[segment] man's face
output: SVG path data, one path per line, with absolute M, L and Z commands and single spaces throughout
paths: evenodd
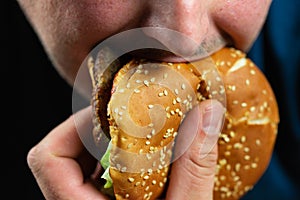
M 158 27 L 171 29 L 179 32 L 195 41 L 199 46 L 204 43 L 213 49 L 211 53 L 229 44 L 241 50 L 247 51 L 251 46 L 263 24 L 271 2 L 271 0 L 19 0 L 20 4 L 41 40 L 45 49 L 56 68 L 67 81 L 72 84 L 76 76 L 77 71 L 87 54 L 99 43 L 105 39 L 122 31 L 140 27 Z M 185 52 L 189 52 L 188 47 L 184 41 L 170 41 L 167 35 L 152 31 L 144 33 L 149 37 L 153 38 L 168 47 L 181 49 Z M 172 61 L 177 59 L 169 56 L 167 57 L 160 57 L 161 60 Z M 227 41 L 225 43 L 215 41 Z

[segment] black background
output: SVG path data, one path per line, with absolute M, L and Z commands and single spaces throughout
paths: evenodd
M 49 60 L 37 36 L 20 9 L 18 3 L 14 0 L 5 0 L 0 2 L 1 24 L 1 78 L 2 122 L 1 141 L 2 157 L 1 161 L 2 181 L 5 185 L 2 189 L 1 195 L 8 195 L 8 199 L 23 199 L 38 200 L 44 198 L 38 187 L 36 182 L 27 165 L 26 157 L 29 150 L 45 136 L 52 129 L 72 114 L 72 89 L 59 75 Z

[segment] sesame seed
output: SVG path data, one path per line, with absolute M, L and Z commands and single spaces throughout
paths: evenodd
M 178 89 L 176 89 L 178 88 L 174 89 L 175 94 L 178 95 L 179 93 Z
M 239 102 L 236 100 L 235 99 L 232 103 L 235 105 L 237 105 Z
M 140 90 L 136 88 L 135 90 L 134 88 L 134 93 L 140 93 Z
M 131 177 L 130 178 L 129 176 L 128 181 L 132 183 L 132 181 L 133 183 L 135 179 Z
M 127 149 L 130 149 L 133 145 L 133 143 L 129 143 L 127 146 Z
M 236 163 L 235 167 L 235 171 L 239 172 L 238 171 L 240 170 L 241 164 L 240 163 Z
M 245 82 L 248 87 L 250 84 L 250 80 L 248 79 L 247 78 Z
M 246 136 L 242 136 L 241 139 L 242 144 L 243 143 L 246 142 Z
M 162 187 L 165 185 L 161 182 L 159 182 L 159 186 Z
M 230 57 L 236 58 L 238 56 L 234 53 L 229 54 L 232 56 Z
M 166 97 L 168 95 L 168 91 L 166 90 L 163 91 L 163 92 Z
M 236 176 L 232 179 L 236 182 L 241 179 L 240 178 L 239 176 L 238 176 Z
M 145 189 L 145 191 L 148 191 L 150 187 L 148 185 Z
M 142 178 L 145 180 L 149 179 L 149 176 L 147 175 Z
M 129 89 L 130 87 L 130 83 L 127 83 L 126 88 Z
M 181 98 L 179 97 L 177 97 L 176 100 L 179 104 L 181 102 Z
M 150 145 L 150 141 L 148 139 L 145 143 L 146 145 Z
M 221 159 L 220 161 L 219 159 L 219 163 L 222 167 L 223 166 L 227 164 L 227 160 L 225 159 Z
M 244 158 L 246 160 L 250 160 L 250 156 L 249 155 L 245 155 Z
M 234 136 L 235 138 L 235 132 L 234 131 L 230 131 L 229 135 L 233 138 Z
M 169 76 L 167 75 L 169 74 L 165 73 L 164 72 L 163 79 L 165 79 Z
M 223 186 L 219 189 L 221 190 L 219 191 L 226 192 L 229 190 L 227 187 Z
M 236 86 L 234 85 L 232 85 L 231 88 L 232 91 L 236 91 Z
M 137 83 L 141 83 L 143 81 L 139 80 L 134 81 Z
M 255 75 L 256 71 L 255 73 L 255 70 L 251 69 L 250 72 L 251 75 Z
M 149 123 L 148 126 L 149 127 L 151 128 L 155 126 L 154 125 L 153 123 Z
M 215 89 L 213 92 L 212 90 L 212 95 L 214 95 L 218 94 L 218 93 Z
M 238 149 L 242 148 L 243 145 L 240 143 L 235 143 L 233 147 L 236 149 Z
M 247 103 L 243 102 L 242 104 L 241 102 L 241 107 L 247 107 Z
M 254 112 L 256 109 L 256 107 L 252 106 L 250 109 L 251 112 Z
M 249 147 L 245 147 L 244 150 L 244 152 L 248 153 L 250 150 L 250 148 Z
M 251 167 L 253 168 L 257 168 L 257 163 L 251 163 Z
M 157 94 L 159 95 L 157 96 L 161 97 L 165 94 L 162 92 L 161 92 Z
M 153 82 L 151 83 L 155 82 L 155 77 L 152 77 L 150 80 L 150 82 Z
M 150 104 L 148 106 L 149 109 L 152 109 L 154 106 Z
M 181 85 L 181 89 L 184 90 L 186 89 L 186 87 L 184 83 Z
M 148 139 L 151 139 L 152 136 L 149 134 L 145 137 Z
M 175 98 L 174 100 L 173 98 L 172 104 L 175 105 L 177 103 Z
M 258 138 L 256 141 L 256 145 L 259 146 L 261 145 L 261 142 Z
M 226 165 L 226 170 L 229 171 L 231 170 L 231 165 L 229 164 Z
M 141 184 L 141 182 L 137 182 L 136 181 L 135 186 L 137 186 Z
M 141 64 L 140 63 L 137 67 L 137 69 L 143 69 L 143 65 Z
M 119 109 L 117 108 L 115 108 L 114 111 L 116 114 L 118 113 Z
M 166 116 L 169 120 L 171 116 L 170 113 L 166 113 Z
M 144 197 L 144 199 L 147 199 L 148 198 L 148 194 L 145 194 Z
M 149 71 L 147 70 L 145 70 L 144 73 L 146 75 L 148 75 Z
M 174 138 L 177 136 L 178 132 L 174 132 L 173 135 Z
M 124 172 L 122 173 L 126 172 L 127 168 L 128 167 L 122 167 L 121 170 L 121 172 Z
M 154 186 L 156 184 L 156 180 L 153 180 L 152 183 Z
M 229 151 L 225 151 L 224 155 L 226 156 L 230 156 L 231 154 L 231 152 Z
M 179 111 L 178 114 L 179 116 L 183 116 L 183 112 L 181 111 Z
M 145 86 L 149 87 L 149 81 L 145 80 L 143 81 L 144 85 L 147 85 Z
M 127 194 L 126 193 L 125 198 L 129 198 L 129 194 Z
M 244 168 L 245 170 L 249 170 L 250 168 L 250 166 L 249 165 L 245 165 Z

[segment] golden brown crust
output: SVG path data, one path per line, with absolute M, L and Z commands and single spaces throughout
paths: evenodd
M 279 117 L 277 103 L 271 87 L 263 74 L 252 61 L 247 58 L 245 53 L 232 48 L 223 48 L 208 58 L 193 64 L 155 63 L 143 60 L 133 60 L 123 67 L 117 74 L 115 78 L 108 110 L 110 126 L 110 133 L 114 147 L 111 152 L 111 165 L 110 174 L 114 182 L 114 190 L 117 199 L 155 199 L 160 196 L 166 186 L 172 153 L 172 149 L 177 130 L 186 112 L 192 108 L 195 98 L 199 101 L 210 98 L 215 98 L 214 94 L 219 94 L 217 98 L 224 103 L 223 94 L 226 98 L 226 109 L 225 122 L 219 138 L 219 155 L 215 179 L 214 200 L 225 199 L 238 199 L 253 187 L 265 171 L 269 163 L 275 142 Z M 197 70 L 197 66 L 205 66 L 210 63 L 214 64 L 224 85 L 215 85 L 220 88 L 214 91 L 210 81 L 215 81 L 203 78 L 205 71 Z M 151 65 L 156 66 L 156 73 L 151 72 Z M 167 82 L 172 86 L 156 83 L 162 83 Z M 141 135 L 133 135 L 134 131 Z M 160 122 L 163 126 L 159 127 Z
M 263 74 L 255 64 L 251 60 L 247 59 L 245 54 L 238 50 L 231 48 L 224 48 L 212 56 L 220 73 L 226 89 L 227 110 L 224 127 L 223 127 L 219 142 L 219 150 L 218 167 L 216 175 L 214 193 L 214 199 L 238 199 L 251 189 L 262 175 L 268 166 L 271 156 L 277 133 L 277 127 L 279 120 L 279 115 L 276 100 L 271 87 Z
M 154 65 L 133 60 L 119 71 L 114 81 L 112 98 L 109 104 L 110 124 L 110 131 L 113 147 L 111 153 L 111 162 L 110 175 L 114 182 L 114 191 L 117 199 L 156 199 L 162 194 L 168 179 L 169 166 L 171 161 L 172 153 L 172 149 L 178 128 L 185 114 L 192 106 L 186 107 L 182 102 L 187 99 L 188 93 L 196 93 L 200 78 L 192 72 L 192 65 L 181 65 L 162 63 L 163 64 L 154 63 Z M 185 80 L 183 82 L 179 81 L 172 86 L 164 84 L 181 79 Z M 136 132 L 139 134 L 145 130 L 145 135 L 134 135 L 137 128 L 142 130 Z M 128 120 L 131 121 L 134 127 L 130 127 Z M 156 125 L 163 122 L 161 127 Z M 130 94 L 127 97 L 124 93 Z M 158 71 L 163 73 L 154 73 Z M 156 120 L 154 116 L 158 117 Z

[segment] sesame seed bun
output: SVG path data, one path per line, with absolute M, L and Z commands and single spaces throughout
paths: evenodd
M 92 103 L 95 124 L 94 133 L 99 132 L 100 127 L 111 139 L 110 163 L 109 174 L 113 181 L 114 199 L 156 199 L 163 196 L 164 192 L 167 187 L 169 174 L 173 157 L 173 148 L 176 140 L 177 132 L 187 112 L 193 108 L 198 102 L 212 98 L 216 93 L 226 108 L 225 120 L 218 143 L 219 155 L 216 172 L 214 191 L 214 199 L 238 199 L 251 189 L 263 174 L 269 163 L 276 137 L 279 118 L 276 100 L 271 87 L 263 74 L 251 60 L 246 58 L 246 54 L 233 48 L 223 48 L 210 57 L 196 63 L 171 63 L 157 62 L 141 59 L 130 59 L 121 69 L 117 68 L 122 63 L 114 63 L 109 71 L 100 76 L 97 73 L 97 69 L 93 69 L 92 77 L 94 88 Z M 219 75 L 217 80 L 223 83 L 217 91 L 211 89 L 211 80 L 204 79 L 203 72 L 196 67 L 203 65 L 212 62 Z

